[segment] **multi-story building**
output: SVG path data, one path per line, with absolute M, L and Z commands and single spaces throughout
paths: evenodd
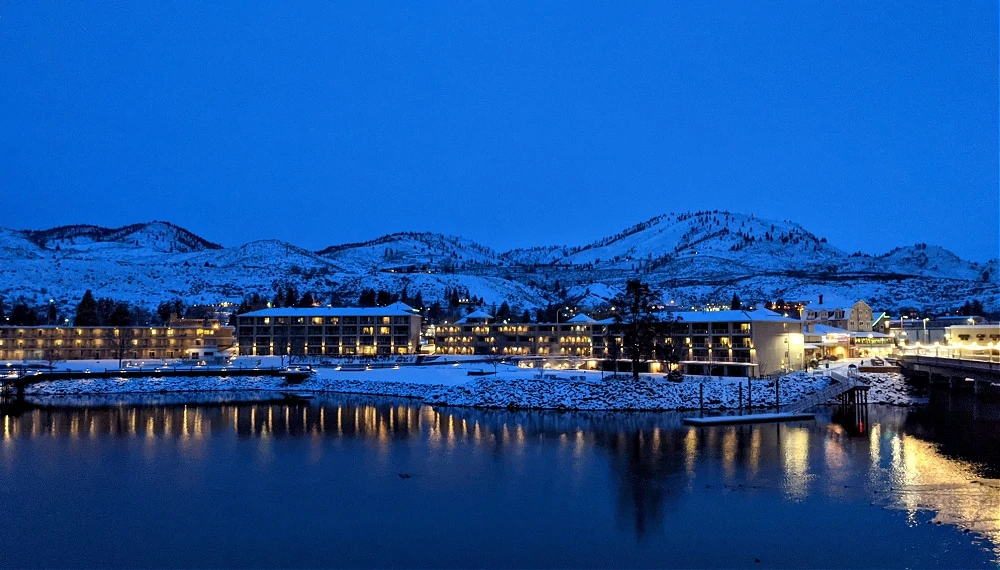
M 684 373 L 720 376 L 759 376 L 782 370 L 797 370 L 804 367 L 804 339 L 801 321 L 783 316 L 768 310 L 761 309 L 753 311 L 734 310 L 707 312 L 674 312 L 675 322 L 670 326 L 672 342 L 681 355 L 680 363 Z
M 350 307 L 272 308 L 249 312 L 237 316 L 237 335 L 240 354 L 257 356 L 276 355 L 303 355 L 316 356 L 413 354 L 420 349 L 421 316 L 413 309 L 401 302 L 384 307 Z
M 873 324 L 873 313 L 871 308 L 864 300 L 859 300 L 852 303 L 847 301 L 835 300 L 824 300 L 824 295 L 819 295 L 818 302 L 809 304 L 803 309 L 802 319 L 805 325 L 814 325 L 819 324 L 855 332 L 871 332 Z
M 496 354 L 518 356 L 557 356 L 590 357 L 594 355 L 595 331 L 600 332 L 606 328 L 607 322 L 594 320 L 581 313 L 563 323 L 524 323 L 490 322 L 493 317 L 482 311 L 475 311 L 453 323 L 444 323 L 433 328 L 435 353 L 444 354 L 483 355 Z
M 660 326 L 680 353 L 682 370 L 686 373 L 725 376 L 757 376 L 781 370 L 801 369 L 804 364 L 802 322 L 765 310 L 751 311 L 725 310 L 721 311 L 670 311 Z M 434 328 L 436 353 L 447 354 L 533 356 L 599 358 L 609 358 L 608 342 L 620 342 L 620 327 L 611 320 L 595 321 L 582 313 L 563 323 L 490 323 L 491 317 L 483 312 L 477 311 L 452 324 L 443 324 Z
M 216 356 L 221 351 L 234 346 L 234 327 L 221 326 L 216 320 L 195 325 L 187 324 L 160 326 L 126 327 L 97 326 L 93 327 L 51 326 L 0 326 L 0 360 L 35 360 L 126 359 L 145 359 L 202 358 Z

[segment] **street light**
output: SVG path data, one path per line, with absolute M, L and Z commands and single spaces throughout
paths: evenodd
M 925 317 L 924 319 L 923 317 L 924 340 L 925 343 L 930 341 L 929 340 L 927 330 L 927 323 L 929 319 L 929 318 Z

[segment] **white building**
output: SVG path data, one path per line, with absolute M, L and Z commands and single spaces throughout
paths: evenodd
M 780 371 L 804 369 L 804 339 L 801 321 L 764 309 L 754 311 L 732 310 L 704 312 L 675 312 L 671 315 L 678 320 L 672 336 L 674 345 L 681 353 L 681 365 L 685 373 L 724 376 L 761 376 Z

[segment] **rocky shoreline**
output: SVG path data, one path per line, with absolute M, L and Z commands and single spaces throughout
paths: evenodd
M 100 394 L 144 394 L 219 391 L 249 391 L 299 393 L 339 393 L 416 399 L 428 405 L 517 409 L 600 411 L 682 411 L 703 409 L 710 410 L 734 410 L 740 407 L 740 384 L 745 407 L 750 401 L 746 382 L 732 379 L 669 381 L 661 377 L 643 376 L 637 381 L 631 378 L 601 379 L 586 376 L 562 377 L 487 376 L 457 384 L 431 383 L 332 377 L 320 375 L 293 386 L 278 378 L 222 377 L 160 379 L 152 378 L 65 380 L 47 382 L 27 387 L 25 393 L 30 396 L 74 396 Z M 921 398 L 914 396 L 898 374 L 862 374 L 862 379 L 870 383 L 869 402 L 875 404 L 908 405 L 921 402 Z M 781 405 L 787 405 L 829 386 L 831 380 L 824 376 L 798 372 L 783 377 L 779 383 Z M 773 408 L 775 404 L 775 381 L 759 379 L 752 383 L 754 408 Z

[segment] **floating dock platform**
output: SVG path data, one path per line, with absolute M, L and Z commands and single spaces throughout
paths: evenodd
M 744 424 L 788 422 L 793 421 L 810 421 L 815 420 L 815 414 L 809 413 L 764 413 L 762 414 L 734 415 L 730 416 L 716 416 L 696 418 L 684 418 L 683 423 L 687 425 L 700 426 L 710 426 Z

